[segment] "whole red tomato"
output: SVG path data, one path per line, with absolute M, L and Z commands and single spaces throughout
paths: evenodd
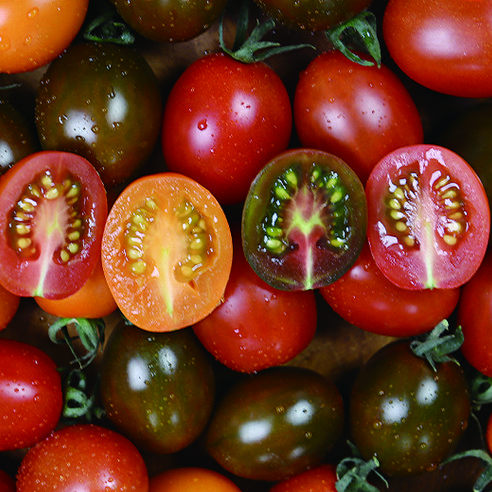
M 252 180 L 269 159 L 285 149 L 289 142 L 292 126 L 291 104 L 287 91 L 282 81 L 272 68 L 261 62 L 248 64 L 240 62 L 223 53 L 215 53 L 200 58 L 188 67 L 172 88 L 164 111 L 162 135 L 163 152 L 167 167 L 172 171 L 179 172 L 193 178 L 206 188 L 223 204 L 239 203 L 244 200 Z
M 420 84 L 433 90 L 454 96 L 480 98 L 492 96 L 492 2 L 485 0 L 389 0 L 383 19 L 383 32 L 384 40 L 390 54 L 399 67 L 410 77 Z
M 315 58 L 301 74 L 296 88 L 293 107 L 296 132 L 303 146 L 323 150 L 334 154 L 343 159 L 357 174 L 364 184 L 371 170 L 382 157 L 389 152 L 405 145 L 423 143 L 423 126 L 418 110 L 411 96 L 403 84 L 387 66 L 362 66 L 351 61 L 338 51 L 324 52 Z

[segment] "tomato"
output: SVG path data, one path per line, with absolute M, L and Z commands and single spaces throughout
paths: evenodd
M 252 373 L 276 365 L 280 365 L 289 361 L 305 349 L 313 339 L 317 323 L 317 309 L 314 291 L 305 291 L 289 292 L 276 289 L 267 284 L 257 276 L 244 257 L 239 236 L 234 243 L 234 253 L 231 273 L 225 290 L 223 302 L 207 317 L 193 326 L 193 330 L 208 351 L 212 353 L 216 359 L 233 370 Z
M 404 85 L 392 71 L 384 65 L 362 66 L 351 61 L 338 50 L 319 54 L 301 74 L 295 92 L 293 108 L 295 127 L 302 146 L 320 149 L 336 155 L 344 160 L 357 174 L 364 184 L 372 169 L 378 161 L 391 151 L 403 146 L 423 143 L 423 127 L 419 112 L 411 96 Z
M 461 347 L 461 352 L 469 363 L 486 376 L 492 376 L 492 348 L 490 344 L 492 329 L 492 251 L 488 250 L 480 267 L 473 277 L 463 286 L 458 306 L 458 323 L 461 327 L 464 337 L 464 341 Z
M 412 289 L 435 288 L 453 288 L 461 286 L 473 276 L 483 259 L 489 239 L 490 225 L 490 210 L 484 187 L 471 166 L 454 152 L 439 146 L 426 144 L 401 148 L 384 157 L 374 168 L 368 180 L 366 188 L 368 207 L 368 240 L 376 263 L 386 277 L 401 288 Z
M 63 318 L 102 318 L 116 311 L 117 305 L 107 284 L 100 258 L 91 275 L 81 288 L 73 294 L 65 298 L 59 299 L 48 299 L 40 297 L 35 297 L 36 303 L 47 313 Z
M 213 369 L 207 353 L 189 329 L 165 333 L 150 333 L 122 322 L 112 332 L 105 346 L 100 373 L 100 391 L 102 403 L 111 422 L 141 448 L 158 454 L 172 453 L 182 450 L 196 440 L 208 422 L 215 399 L 215 382 Z
M 164 110 L 162 133 L 162 143 L 165 161 L 169 170 L 182 173 L 196 180 L 212 192 L 221 204 L 239 203 L 244 200 L 252 180 L 269 159 L 287 148 L 292 130 L 291 103 L 286 89 L 282 81 L 272 68 L 260 62 L 250 64 L 242 63 L 223 53 L 214 53 L 200 58 L 188 67 L 172 88 Z
M 103 490 L 133 491 L 146 492 L 148 488 L 148 473 L 142 456 L 130 441 L 114 431 L 93 424 L 79 424 L 66 427 L 56 431 L 28 451 L 21 463 L 17 477 L 17 492 L 47 492 L 80 490 L 81 485 L 86 492 L 99 492 Z
M 492 414 L 490 414 L 488 419 L 486 428 L 485 433 L 486 442 L 487 448 L 490 453 L 492 453 Z
M 392 58 L 406 74 L 420 84 L 435 91 L 455 96 L 479 98 L 492 96 L 492 5 L 489 1 L 477 0 L 449 0 L 445 2 L 438 0 L 389 0 L 385 11 L 382 24 L 384 41 Z
M 242 492 L 232 481 L 222 474 L 215 471 L 204 468 L 192 467 L 185 467 L 168 470 L 160 473 L 151 478 L 148 492 Z
M 357 176 L 345 162 L 332 154 L 312 149 L 299 148 L 289 150 L 273 158 L 259 173 L 252 184 L 244 206 L 242 218 L 242 240 L 245 256 L 255 272 L 267 283 L 280 290 L 306 290 L 318 288 L 333 282 L 345 273 L 357 258 L 363 246 L 366 233 L 366 199 L 363 186 Z
M 335 485 L 337 481 L 336 466 L 332 464 L 322 464 L 315 467 L 276 484 L 268 492 L 337 492 L 336 486 Z
M 124 20 L 134 29 L 146 38 L 161 42 L 180 42 L 189 40 L 206 31 L 222 12 L 227 4 L 227 0 L 196 0 L 192 2 L 185 0 L 134 0 L 130 2 L 123 0 L 110 0 Z
M 0 282 L 6 289 L 19 296 L 35 296 L 53 299 L 65 297 L 77 291 L 86 281 L 94 269 L 98 258 L 104 225 L 107 215 L 107 201 L 104 186 L 94 167 L 84 158 L 71 153 L 51 151 L 40 151 L 21 160 L 5 174 L 0 182 L 0 230 L 4 231 L 0 243 Z
M 286 479 L 320 463 L 328 451 L 335 446 L 342 434 L 344 425 L 344 413 L 342 397 L 333 382 L 313 370 L 290 366 L 281 366 L 264 370 L 234 384 L 227 392 L 214 411 L 205 438 L 205 445 L 208 452 L 224 469 L 241 477 L 258 480 L 275 481 Z
M 51 64 L 42 77 L 35 101 L 35 120 L 42 147 L 47 150 L 60 150 L 72 152 L 83 156 L 93 164 L 108 188 L 128 180 L 148 159 L 159 136 L 162 113 L 162 101 L 158 79 L 144 57 L 133 48 L 112 43 L 82 43 L 71 46 Z
M 453 452 L 466 429 L 471 410 L 470 397 L 467 381 L 460 366 L 454 361 L 437 363 L 435 372 L 426 359 L 417 356 L 413 353 L 407 340 L 402 340 L 387 345 L 377 351 L 361 369 L 354 383 L 350 397 L 350 429 L 353 442 L 365 460 L 377 457 L 380 471 L 390 476 L 410 476 L 430 471 L 437 468 L 441 462 Z
M 14 478 L 8 474 L 4 471 L 0 469 L 0 489 L 4 492 L 14 492 L 16 491 L 15 482 Z
M 290 26 L 313 31 L 322 31 L 327 30 L 343 22 L 348 20 L 368 7 L 372 2 L 372 0 L 304 0 L 302 3 L 297 0 L 255 0 L 258 5 L 269 15 L 275 19 Z
M 32 153 L 40 150 L 40 148 L 34 128 L 29 124 L 30 122 L 18 108 L 8 101 L 0 100 L 0 175 L 4 173 L 18 161 Z
M 20 302 L 20 297 L 10 292 L 0 285 L 0 331 L 6 328 L 11 321 L 14 317 L 18 309 Z
M 61 379 L 54 361 L 45 353 L 36 347 L 23 342 L 7 339 L 0 339 L 0 407 L 2 411 L 2 419 L 0 419 L 0 451 L 18 449 L 29 447 L 46 437 L 55 427 L 58 423 L 61 415 L 63 400 Z
M 141 328 L 151 331 L 169 331 L 192 325 L 212 312 L 223 296 L 232 265 L 232 238 L 228 222 L 220 205 L 208 191 L 192 179 L 175 173 L 161 173 L 143 177 L 129 184 L 115 202 L 107 220 L 102 243 L 102 262 L 109 287 L 118 306 L 127 319 Z
M 453 312 L 458 303 L 460 288 L 448 289 L 414 290 L 402 289 L 391 282 L 384 276 L 375 263 L 367 242 L 360 255 L 350 270 L 334 283 L 320 289 L 321 294 L 334 311 L 350 323 L 364 330 L 386 336 L 415 336 L 431 330 L 442 320 L 448 318 Z
M 79 31 L 85 19 L 88 7 L 89 0 L 72 0 L 68 3 L 63 0 L 40 1 L 36 0 L 17 0 L 13 2 L 2 2 L 2 14 L 0 18 L 0 50 L 2 54 L 0 61 L 0 73 L 17 73 L 30 71 L 48 64 L 69 46 Z

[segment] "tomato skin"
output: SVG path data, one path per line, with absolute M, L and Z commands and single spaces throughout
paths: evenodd
M 355 381 L 351 391 L 349 417 L 352 440 L 364 459 L 368 460 L 377 455 L 380 471 L 390 476 L 410 476 L 433 470 L 454 451 L 467 426 L 471 408 L 471 400 L 467 381 L 460 366 L 454 361 L 438 363 L 435 372 L 425 359 L 414 355 L 406 339 L 386 345 L 376 352 L 362 368 Z
M 0 72 L 10 74 L 30 71 L 48 64 L 60 54 L 73 40 L 79 31 L 85 19 L 88 7 L 89 0 L 73 0 L 68 3 L 63 0 L 42 1 L 34 0 L 17 0 L 13 2 L 3 2 L 0 23 L 0 29 L 2 36 L 0 47 L 2 54 L 0 62 Z
M 265 10 L 266 13 L 275 19 L 288 25 L 308 30 L 317 31 L 322 31 L 327 30 L 353 17 L 371 4 L 373 0 L 304 0 L 302 3 L 295 0 L 255 0 L 258 5 Z
M 148 331 L 171 331 L 190 326 L 207 316 L 220 302 L 226 286 L 232 263 L 232 238 L 228 222 L 223 210 L 210 192 L 193 180 L 180 174 L 167 172 L 142 177 L 130 183 L 119 196 L 111 209 L 104 231 L 101 258 L 108 285 L 119 308 L 129 321 Z M 193 232 L 193 217 L 204 219 L 203 237 L 206 247 L 197 269 L 188 280 L 179 278 L 182 265 L 186 266 L 192 241 L 185 235 Z M 193 215 L 186 215 L 186 210 L 179 210 L 185 206 L 193 210 Z M 145 265 L 142 271 L 138 270 L 142 261 Z M 166 248 L 162 247 L 164 237 L 167 241 Z M 148 219 L 140 221 L 147 213 Z
M 63 400 L 61 381 L 60 375 L 54 362 L 49 356 L 39 349 L 26 343 L 8 339 L 0 339 L 0 405 L 3 417 L 0 421 L 0 451 L 26 448 L 35 444 L 47 436 L 57 425 L 61 415 Z
M 286 89 L 280 78 L 270 67 L 263 63 L 244 64 L 223 53 L 213 53 L 197 60 L 189 66 L 173 86 L 164 110 L 162 133 L 162 143 L 165 161 L 168 169 L 191 177 L 207 188 L 223 205 L 237 203 L 244 200 L 254 177 L 270 158 L 287 148 L 292 130 L 291 103 Z
M 320 293 L 332 308 L 336 312 L 347 321 L 364 330 L 381 335 L 398 337 L 419 335 L 431 330 L 442 320 L 448 318 L 453 312 L 458 303 L 461 288 L 449 289 L 415 290 L 402 289 L 391 282 L 384 276 L 375 263 L 367 242 L 355 263 L 347 273 L 334 283 L 320 289 Z
M 192 467 L 184 467 L 168 470 L 160 473 L 152 477 L 150 481 L 149 492 L 241 492 L 239 488 L 230 479 L 218 472 L 204 468 Z
M 14 317 L 18 309 L 20 302 L 20 297 L 10 292 L 0 285 L 0 331 L 6 328 L 11 321 Z
M 400 148 L 386 155 L 374 168 L 365 187 L 368 204 L 368 239 L 375 262 L 387 278 L 401 288 L 411 289 L 438 288 L 456 288 L 467 282 L 477 270 L 485 254 L 490 235 L 490 210 L 485 189 L 472 167 L 458 155 L 446 148 L 435 145 L 425 144 Z
M 302 145 L 332 153 L 343 159 L 357 174 L 364 184 L 372 169 L 378 161 L 391 151 L 403 146 L 423 143 L 423 125 L 415 103 L 403 84 L 391 70 L 384 65 L 380 67 L 355 64 L 338 51 L 330 51 L 317 56 L 301 74 L 296 88 L 293 105 L 295 129 Z
M 168 454 L 182 450 L 196 440 L 204 428 L 211 414 L 215 396 L 215 381 L 211 363 L 207 354 L 190 329 L 166 333 L 150 333 L 122 322 L 112 332 L 105 346 L 101 368 L 100 392 L 103 405 L 109 418 L 120 430 L 141 448 L 159 454 Z
M 14 478 L 12 477 L 4 471 L 0 469 L 0 489 L 4 492 L 14 492 L 16 491 L 15 482 Z
M 320 463 L 325 454 L 337 443 L 343 432 L 344 422 L 343 400 L 335 385 L 319 373 L 308 369 L 290 366 L 281 366 L 267 369 L 238 382 L 228 391 L 215 409 L 206 434 L 205 445 L 208 452 L 223 468 L 241 477 L 258 480 L 273 481 L 283 480 Z
M 89 492 L 98 492 L 102 490 L 135 491 L 148 492 L 148 473 L 142 456 L 133 444 L 123 436 L 111 430 L 92 424 L 76 424 L 56 431 L 28 451 L 21 463 L 17 476 L 17 492 L 67 492 L 79 489 L 83 482 L 83 490 Z
M 55 300 L 38 297 L 34 298 L 37 304 L 46 312 L 55 316 L 66 318 L 101 318 L 109 315 L 117 310 L 117 305 L 107 284 L 100 258 L 91 275 L 81 288 L 72 295 L 65 298 Z
M 242 251 L 240 239 L 236 236 L 232 267 L 222 303 L 207 317 L 193 326 L 193 330 L 208 351 L 212 353 L 220 362 L 233 370 L 250 373 L 288 362 L 308 346 L 315 334 L 317 322 L 317 309 L 314 291 L 301 291 L 293 292 L 281 291 L 270 286 L 260 279 L 247 262 Z
M 467 361 L 479 371 L 487 376 L 492 377 L 492 348 L 489 342 L 491 338 L 492 327 L 492 253 L 489 249 L 482 263 L 475 275 L 463 286 L 458 306 L 458 323 L 462 329 L 464 337 L 464 341 L 461 347 L 461 351 Z
M 469 1 L 453 0 L 445 2 L 438 0 L 389 0 L 383 19 L 383 38 L 392 58 L 406 74 L 420 84 L 438 92 L 461 97 L 483 98 L 492 96 L 492 5 L 486 1 Z
M 86 281 L 94 269 L 98 258 L 104 225 L 107 215 L 107 201 L 105 188 L 94 167 L 84 158 L 71 153 L 54 151 L 41 151 L 29 155 L 17 163 L 0 179 L 0 229 L 9 233 L 3 235 L 0 245 L 0 281 L 6 289 L 21 297 L 39 296 L 54 299 L 65 297 L 77 291 Z M 73 243 L 77 249 L 66 260 L 62 259 L 60 250 L 68 251 Z M 28 230 L 27 234 L 17 232 L 14 222 L 22 222 Z M 20 247 L 20 243 L 26 237 L 34 249 Z M 62 190 L 57 192 L 55 198 L 50 198 L 48 191 L 53 188 Z M 18 207 L 18 203 L 28 204 L 28 213 Z M 42 176 L 49 176 L 50 184 L 43 185 Z M 64 189 L 68 179 L 73 189 Z M 29 191 L 30 183 L 35 189 L 34 193 Z M 71 232 L 78 235 L 72 239 Z M 76 193 L 70 198 L 69 193 Z
M 332 464 L 322 464 L 315 467 L 276 484 L 268 491 L 271 492 L 337 492 L 335 485 L 337 481 L 336 466 Z
M 192 2 L 184 0 L 134 0 L 130 2 L 122 0 L 110 0 L 126 22 L 143 36 L 158 42 L 178 42 L 190 40 L 207 30 L 219 16 L 227 4 L 227 0 L 220 0 L 212 2 L 205 0 L 199 0 Z
M 159 137 L 162 112 L 162 100 L 158 79 L 144 57 L 133 48 L 112 43 L 82 43 L 71 46 L 51 64 L 43 75 L 36 97 L 35 106 L 35 121 L 41 144 L 45 150 L 62 150 L 82 155 L 94 165 L 108 189 L 131 178 L 149 157 Z

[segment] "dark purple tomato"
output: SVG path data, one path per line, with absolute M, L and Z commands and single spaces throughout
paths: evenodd
M 151 153 L 160 133 L 162 101 L 158 79 L 145 59 L 132 48 L 111 43 L 83 43 L 78 45 L 73 45 L 51 64 L 42 78 L 36 99 L 36 124 L 42 147 L 51 150 L 64 150 L 81 155 L 91 162 L 98 171 L 107 188 L 129 179 L 144 164 Z
M 364 459 L 368 460 L 377 457 L 380 471 L 390 476 L 410 476 L 433 470 L 454 451 L 467 426 L 471 408 L 468 384 L 461 367 L 454 361 L 437 364 L 435 372 L 426 359 L 416 356 L 411 349 L 408 340 L 388 344 L 376 352 L 362 368 L 354 383 L 350 399 L 350 428 L 352 440 Z
M 167 333 L 152 333 L 121 322 L 112 332 L 106 344 L 102 359 L 100 392 L 103 404 L 109 418 L 122 433 L 143 449 L 160 454 L 174 453 L 186 447 L 196 439 L 204 428 L 210 416 L 215 397 L 215 381 L 211 363 L 207 353 L 189 328 Z
M 319 463 L 330 449 L 338 442 L 344 430 L 344 412 L 342 398 L 334 383 L 315 371 L 291 366 L 281 366 L 265 370 L 238 382 L 228 391 L 215 410 L 206 434 L 205 446 L 208 452 L 223 468 L 236 475 L 250 479 L 272 481 L 281 480 L 297 474 Z
M 314 31 L 320 31 L 327 30 L 353 17 L 368 7 L 372 2 L 372 0 L 305 0 L 301 1 L 297 0 L 255 0 L 258 5 L 269 15 L 276 20 L 292 27 L 293 26 L 303 29 Z
M 364 244 L 366 231 L 367 209 L 364 188 L 354 171 L 340 158 L 322 151 L 302 148 L 289 150 L 272 159 L 258 174 L 252 184 L 245 202 L 242 219 L 242 240 L 245 256 L 255 272 L 267 283 L 280 290 L 307 290 L 322 287 L 336 280 L 346 272 L 357 258 Z
M 155 41 L 164 42 L 179 42 L 189 40 L 206 31 L 219 16 L 227 4 L 227 0 L 110 0 L 124 20 L 136 31 L 145 37 Z

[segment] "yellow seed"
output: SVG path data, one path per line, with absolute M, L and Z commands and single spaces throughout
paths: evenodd
M 445 234 L 443 237 L 444 242 L 450 246 L 452 246 L 456 245 L 457 241 L 457 239 L 456 237 L 451 235 Z
M 153 211 L 157 209 L 158 208 L 157 204 L 153 198 L 148 198 L 145 203 L 146 206 L 149 210 Z
M 395 227 L 398 232 L 403 232 L 407 230 L 407 224 L 402 221 L 398 221 L 395 223 Z
M 82 227 L 82 221 L 80 219 L 76 219 L 72 224 L 72 228 L 74 229 L 78 229 Z
M 76 241 L 80 239 L 80 232 L 78 231 L 73 231 L 68 234 L 68 239 L 71 241 Z
M 398 189 L 397 187 L 393 193 L 398 200 L 404 200 L 405 198 L 405 194 L 402 188 L 398 187 Z
M 411 236 L 405 236 L 403 240 L 404 240 L 405 244 L 409 247 L 413 247 L 415 244 L 415 239 Z
M 457 209 L 461 207 L 461 203 L 458 201 L 451 201 L 447 200 L 446 202 L 446 206 L 450 209 Z
M 132 260 L 136 260 L 143 257 L 143 251 L 139 249 L 135 248 L 130 248 L 127 252 L 128 257 Z
M 35 209 L 34 204 L 28 200 L 26 199 L 24 199 L 18 202 L 19 209 L 20 208 L 25 212 L 33 212 Z
M 68 199 L 75 198 L 79 196 L 81 191 L 81 188 L 79 183 L 73 183 L 70 187 L 69 191 L 67 192 L 66 196 Z
M 133 262 L 131 266 L 131 269 L 132 273 L 137 274 L 141 274 L 145 272 L 146 268 L 147 265 L 146 265 L 145 261 L 141 260 L 136 260 L 138 261 Z
M 131 246 L 139 246 L 142 244 L 142 240 L 138 236 L 132 235 L 128 235 L 126 239 L 127 239 L 127 243 Z
M 203 259 L 201 255 L 195 254 L 193 255 L 191 255 L 190 260 L 193 264 L 197 265 L 202 263 L 203 261 Z
M 55 199 L 58 198 L 59 194 L 59 191 L 57 187 L 52 187 L 54 188 L 51 188 L 46 192 L 45 197 L 49 200 Z
M 31 228 L 30 225 L 22 223 L 19 223 L 15 226 L 17 234 L 21 235 L 25 235 L 30 233 L 31 232 Z
M 16 214 L 16 220 L 22 221 L 26 221 L 30 220 L 30 218 L 27 214 L 22 211 L 17 211 Z
M 30 184 L 28 188 L 29 193 L 39 198 L 41 197 L 41 192 L 39 187 L 35 184 Z
M 204 238 L 202 237 L 195 237 L 190 243 L 190 249 L 195 250 L 202 250 L 205 248 L 206 242 Z
M 391 210 L 390 215 L 390 217 L 394 220 L 399 220 L 405 217 L 405 215 L 404 213 L 397 210 Z
M 441 177 L 434 185 L 437 190 L 449 182 L 450 178 L 450 176 L 443 176 L 445 177 Z
M 193 277 L 193 268 L 188 265 L 182 265 L 180 269 L 182 276 L 188 279 Z
M 456 190 L 452 189 L 449 189 L 442 194 L 442 198 L 445 199 L 449 198 L 450 199 L 456 198 L 457 194 Z
M 461 233 L 463 230 L 463 225 L 459 222 L 455 222 L 452 222 L 447 225 L 447 230 L 452 233 Z
M 25 249 L 32 245 L 32 240 L 29 238 L 20 238 L 17 243 L 19 248 L 21 249 Z
M 44 174 L 41 179 L 41 183 L 43 187 L 48 188 L 50 188 L 54 186 L 54 183 L 50 175 L 48 174 Z
M 391 209 L 397 210 L 401 209 L 401 205 L 400 201 L 395 198 L 393 198 L 389 201 L 389 205 Z
M 61 261 L 65 263 L 69 261 L 70 257 L 69 253 L 65 250 L 61 250 L 60 255 L 60 257 Z
M 79 245 L 76 243 L 70 242 L 67 247 L 68 251 L 72 254 L 76 254 L 79 250 Z
M 336 203 L 340 201 L 343 197 L 343 192 L 340 190 L 336 190 L 332 195 L 330 198 L 331 203 Z
M 463 213 L 460 211 L 456 211 L 449 215 L 448 218 L 452 220 L 459 220 L 463 218 Z

